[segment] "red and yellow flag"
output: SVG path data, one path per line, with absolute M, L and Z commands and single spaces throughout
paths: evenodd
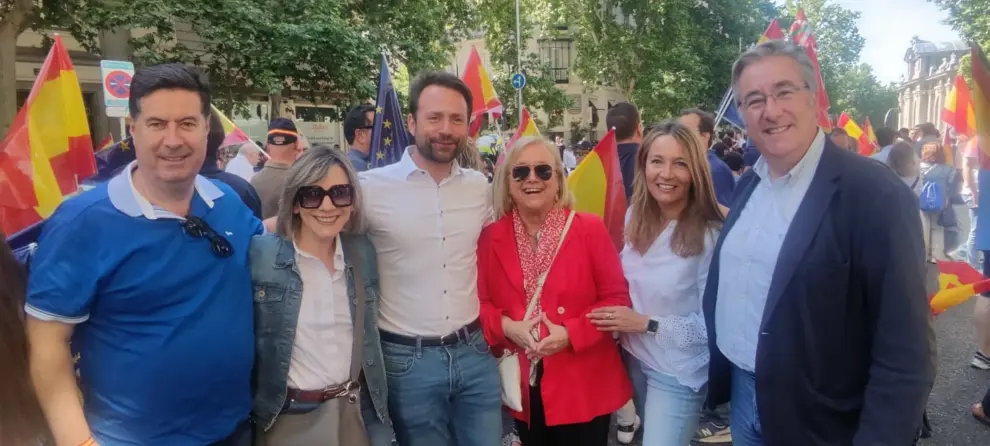
M 802 9 L 799 9 L 790 29 L 795 44 L 805 48 L 805 51 L 811 61 L 814 68 L 818 86 L 815 93 L 819 109 L 818 118 L 818 125 L 827 132 L 831 130 L 831 122 L 829 118 L 828 112 L 830 104 L 821 74 L 820 65 L 817 55 L 817 42 L 812 32 L 811 26 Z
M 245 143 L 251 141 L 245 132 L 238 127 L 216 107 L 211 104 L 212 113 L 216 115 L 222 124 L 224 130 L 225 138 L 221 145 L 221 147 Z
M 508 151 L 516 141 L 523 137 L 530 136 L 542 136 L 527 108 L 523 108 L 522 112 L 520 125 L 515 132 L 506 145 L 504 150 L 500 153 L 496 162 L 496 167 L 502 165 L 505 161 L 505 156 Z
M 757 44 L 761 44 L 767 41 L 772 40 L 784 40 L 785 36 L 779 23 L 777 19 L 773 19 L 767 29 L 764 33 L 760 38 Z
M 868 117 L 865 118 L 863 133 L 859 140 L 860 154 L 864 156 L 870 156 L 877 152 L 879 148 L 879 144 L 872 125 Z
M 971 96 L 974 112 L 976 131 L 982 141 L 990 141 L 990 63 L 979 44 L 971 43 L 971 52 L 972 56 L 971 69 L 973 84 Z M 990 156 L 990 144 L 979 144 L 984 156 Z
M 487 113 L 497 117 L 504 110 L 498 98 L 487 71 L 481 61 L 480 56 L 476 48 L 473 46 L 465 67 L 462 79 L 471 91 L 473 97 L 470 135 L 476 135 L 480 131 L 482 115 Z
M 986 278 L 966 262 L 954 261 L 936 261 L 939 272 L 938 280 L 939 290 L 930 297 L 930 305 L 934 314 L 939 314 L 947 309 L 964 302 L 974 295 L 985 292 L 990 291 L 990 279 Z
M 624 244 L 624 219 L 627 206 L 619 161 L 614 128 L 605 135 L 592 152 L 588 154 L 567 178 L 568 185 L 576 200 L 574 210 L 592 213 L 602 217 L 617 250 L 621 250 Z
M 93 146 L 81 91 L 76 73 L 60 36 L 56 35 L 54 42 L 25 103 L 16 116 L 6 136 L 0 144 L 0 229 L 7 234 L 12 234 L 51 215 L 64 196 L 75 192 L 78 182 L 96 174 L 96 167 Z
M 944 107 L 941 116 L 942 121 L 956 130 L 957 134 L 964 134 L 968 136 L 973 136 L 976 131 L 976 122 L 971 93 L 962 75 L 957 75 L 955 79 L 953 87 L 946 98 Z

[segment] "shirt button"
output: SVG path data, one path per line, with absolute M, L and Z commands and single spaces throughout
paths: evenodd
M 265 291 L 263 290 L 261 290 L 257 292 L 258 297 L 264 297 L 265 295 Z
M 446 264 L 443 264 L 443 268 L 446 268 Z
M 444 290 L 444 294 L 447 294 L 447 290 Z
M 562 307 L 558 307 L 557 312 L 562 315 L 563 314 L 565 313 L 565 308 L 561 306 Z

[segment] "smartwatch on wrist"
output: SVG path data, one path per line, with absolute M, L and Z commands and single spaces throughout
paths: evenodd
M 651 318 L 648 322 L 646 330 L 647 333 L 653 335 L 657 335 L 659 328 L 659 323 L 660 322 L 655 319 Z

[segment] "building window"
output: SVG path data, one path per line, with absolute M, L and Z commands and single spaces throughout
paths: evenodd
M 552 77 L 556 83 L 561 84 L 569 83 L 569 71 L 572 59 L 571 55 L 572 41 L 568 39 L 555 39 L 553 40 L 544 40 L 540 41 L 540 59 L 551 64 L 551 73 Z

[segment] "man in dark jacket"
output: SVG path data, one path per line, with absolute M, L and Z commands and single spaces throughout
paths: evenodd
M 256 191 L 250 183 L 237 175 L 221 170 L 217 162 L 219 149 L 225 137 L 223 126 L 216 114 L 210 117 L 210 130 L 208 136 L 206 157 L 199 173 L 204 176 L 224 183 L 231 187 L 257 218 L 261 219 L 261 201 Z
M 628 204 L 632 193 L 636 159 L 636 154 L 642 142 L 643 134 L 639 112 L 635 105 L 627 102 L 620 102 L 608 110 L 606 117 L 606 126 L 610 129 L 615 128 L 615 134 L 622 178 Z
M 925 254 L 916 196 L 885 166 L 834 145 L 817 126 L 816 76 L 804 49 L 786 41 L 770 41 L 750 49 L 734 64 L 732 82 L 748 132 L 763 156 L 741 179 L 714 251 L 703 301 L 710 353 L 709 398 L 714 405 L 732 400 L 731 437 L 735 446 L 911 445 L 915 439 L 934 379 L 934 348 L 931 312 L 925 290 Z

